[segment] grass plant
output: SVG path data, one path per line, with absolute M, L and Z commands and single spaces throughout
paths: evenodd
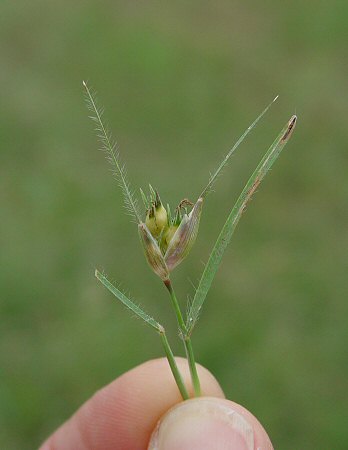
M 235 151 L 278 97 L 269 104 L 239 138 L 213 173 L 195 203 L 183 198 L 172 215 L 170 207 L 164 207 L 158 191 L 149 186 L 149 196 L 140 190 L 146 213 L 141 213 L 138 200 L 128 180 L 125 165 L 121 162 L 117 145 L 103 119 L 103 109 L 99 107 L 95 95 L 84 81 L 83 83 L 88 107 L 103 151 L 112 166 L 112 171 L 123 193 L 126 211 L 138 225 L 138 231 L 148 263 L 164 284 L 169 294 L 178 325 L 179 335 L 183 343 L 188 362 L 195 396 L 200 396 L 201 391 L 191 339 L 192 332 L 199 318 L 202 308 L 227 246 L 241 217 L 253 195 L 291 137 L 297 120 L 295 115 L 287 122 L 273 142 L 249 179 L 229 214 L 212 250 L 199 282 L 193 299 L 184 317 L 170 277 L 171 272 L 187 257 L 195 241 L 199 228 L 200 219 L 206 197 L 212 190 L 214 184 Z M 177 366 L 164 327 L 155 319 L 149 315 L 136 303 L 111 283 L 106 276 L 96 269 L 95 276 L 120 302 L 159 334 L 168 361 L 179 390 L 184 400 L 189 398 L 188 390 Z

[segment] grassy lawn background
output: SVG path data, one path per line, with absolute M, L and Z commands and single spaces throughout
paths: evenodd
M 158 337 L 124 310 L 93 278 L 94 266 L 103 269 L 166 325 L 174 343 L 176 329 L 166 292 L 144 261 L 136 230 L 123 211 L 121 195 L 98 148 L 83 100 L 82 80 L 86 78 L 97 91 L 117 140 L 134 186 L 146 188 L 149 182 L 160 190 L 162 198 L 174 205 L 186 196 L 194 200 L 213 169 L 240 134 L 277 93 L 281 97 L 236 154 L 204 207 L 199 238 L 188 260 L 175 271 L 174 280 L 183 304 L 200 274 L 225 217 L 258 160 L 294 111 L 300 118 L 295 134 L 243 217 L 212 288 L 193 340 L 198 361 L 209 368 L 221 383 L 228 397 L 248 407 L 267 428 L 276 449 L 344 449 L 348 448 L 347 409 L 347 313 L 348 186 L 347 77 L 346 63 L 348 2 L 227 2 L 105 2 L 80 1 L 32 2 L 3 0 L 0 9 L 0 79 L 1 83 L 0 128 L 1 249 L 0 254 L 0 447 L 7 450 L 33 449 L 97 389 L 143 360 L 163 355 Z M 183 354 L 179 342 L 175 353 Z

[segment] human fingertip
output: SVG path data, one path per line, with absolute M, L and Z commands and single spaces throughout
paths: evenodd
M 149 445 L 148 450 L 210 450 L 214 449 L 235 450 L 253 450 L 255 442 L 253 426 L 248 421 L 237 409 L 232 407 L 229 403 L 213 398 L 205 397 L 183 402 L 175 406 L 165 414 L 158 424 L 152 435 Z

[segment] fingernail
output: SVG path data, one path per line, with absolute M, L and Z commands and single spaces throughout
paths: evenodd
M 253 428 L 241 414 L 227 405 L 217 399 L 209 398 L 201 398 L 186 401 L 177 405 L 167 412 L 159 422 L 152 435 L 148 450 L 212 450 L 216 449 L 233 450 L 254 450 L 254 437 Z

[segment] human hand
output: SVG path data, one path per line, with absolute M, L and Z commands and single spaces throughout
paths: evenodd
M 273 450 L 272 445 L 263 427 L 251 413 L 241 406 L 224 398 L 224 394 L 214 377 L 204 367 L 197 365 L 202 387 L 202 397 L 182 402 L 168 365 L 166 359 L 158 359 L 149 361 L 127 372 L 96 393 L 66 422 L 48 438 L 39 450 L 143 450 L 147 449 L 154 450 Z M 186 361 L 177 357 L 177 363 L 187 385 L 190 386 L 190 378 Z

